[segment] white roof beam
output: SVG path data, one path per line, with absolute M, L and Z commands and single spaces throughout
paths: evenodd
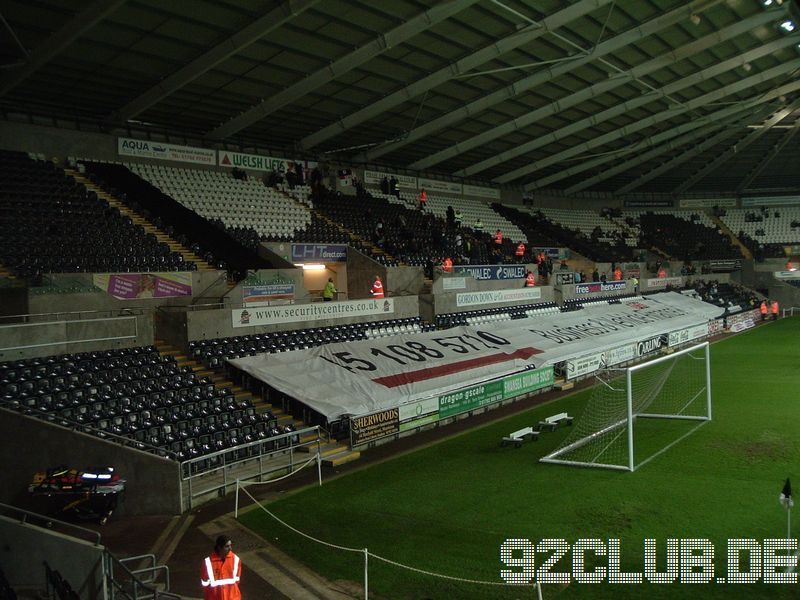
M 593 62 L 638 40 L 642 39 L 708 8 L 721 0 L 696 0 L 686 5 L 678 8 L 644 23 L 633 29 L 612 38 L 596 46 L 591 53 L 580 53 L 575 55 L 574 59 L 543 68 L 537 72 L 411 130 L 399 139 L 382 144 L 359 155 L 354 159 L 366 162 L 387 154 L 418 140 L 426 137 L 437 131 L 474 116 L 487 109 L 560 76 L 566 74 L 583 65 Z
M 172 94 L 243 49 L 249 46 L 295 17 L 317 4 L 321 0 L 287 0 L 215 46 L 147 90 L 107 117 L 108 122 L 124 123 L 140 114 L 166 97 Z
M 0 97 L 4 96 L 75 41 L 79 37 L 121 6 L 127 0 L 95 0 L 84 8 L 65 23 L 38 47 L 29 53 L 25 65 L 14 71 L 0 86 Z
M 782 136 L 780 141 L 773 147 L 751 171 L 739 185 L 737 188 L 737 193 L 741 193 L 747 189 L 750 185 L 760 174 L 773 159 L 777 157 L 785 146 L 790 142 L 800 129 L 800 119 L 798 122 Z
M 298 144 L 299 149 L 306 150 L 314 147 L 350 129 L 382 114 L 386 111 L 423 94 L 428 91 L 485 63 L 495 59 L 597 9 L 613 1 L 611 0 L 580 0 L 579 2 L 542 20 L 539 27 L 530 27 L 498 40 L 483 48 L 428 75 L 347 116 L 304 138 Z
M 786 107 L 779 110 L 765 121 L 762 127 L 755 130 L 750 133 L 743 139 L 708 163 L 674 189 L 674 193 L 681 193 L 687 190 L 724 164 L 737 153 L 743 150 L 756 141 L 786 117 L 795 109 L 800 105 L 800 100 L 799 100 Z
M 665 110 L 583 143 L 578 144 L 568 149 L 510 172 L 494 179 L 495 183 L 507 183 L 534 172 L 587 152 L 591 152 L 597 148 L 657 124 L 666 122 L 675 117 L 710 103 L 716 102 L 727 96 L 744 91 L 750 87 L 782 75 L 791 70 L 800 67 L 800 59 L 795 59 L 734 83 L 698 97 L 676 107 Z M 538 182 L 532 182 L 525 186 L 528 190 L 538 189 Z
M 522 129 L 534 123 L 563 111 L 637 79 L 674 64 L 697 53 L 712 47 L 724 41 L 734 38 L 775 19 L 775 15 L 759 12 L 754 16 L 701 38 L 684 46 L 634 67 L 622 75 L 597 83 L 491 129 L 409 165 L 409 168 L 424 169 L 474 148 L 479 147 L 495 139 Z M 486 159 L 453 173 L 454 176 L 468 177 L 529 151 L 528 146 L 518 146 L 508 151 Z
M 727 119 L 739 111 L 754 109 L 785 94 L 790 94 L 800 89 L 800 80 L 785 85 L 758 96 L 692 121 L 659 133 L 619 151 L 610 153 L 590 161 L 582 161 L 577 165 L 569 168 L 564 171 L 566 178 L 613 161 L 621 155 L 639 152 L 645 148 L 656 148 L 665 141 L 708 124 Z M 562 178 L 557 175 L 553 175 L 543 180 L 545 184 L 550 184 L 549 178 L 556 182 Z
M 209 132 L 206 137 L 217 140 L 227 138 L 256 123 L 283 107 L 288 105 L 325 84 L 360 66 L 375 57 L 471 6 L 480 0 L 449 0 L 419 14 L 384 34 L 380 35 L 369 42 L 285 89 L 273 95 Z

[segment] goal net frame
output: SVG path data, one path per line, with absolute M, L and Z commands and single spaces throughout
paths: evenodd
M 712 420 L 711 376 L 710 345 L 708 341 L 663 356 L 622 369 L 625 373 L 627 411 L 624 417 L 566 446 L 562 447 L 539 459 L 540 462 L 555 464 L 612 469 L 632 472 L 666 451 L 692 433 L 700 426 Z M 701 389 L 695 399 L 704 391 L 706 398 L 706 415 L 690 415 L 646 412 L 634 413 L 633 375 L 637 372 L 668 361 L 674 361 L 682 356 L 700 351 L 704 352 L 705 366 L 705 389 Z M 698 425 L 635 465 L 634 460 L 635 449 L 634 440 L 635 422 L 637 418 L 686 420 L 687 421 L 700 421 Z M 561 456 L 588 444 L 598 437 L 623 427 L 627 429 L 627 465 L 575 460 L 563 458 Z M 600 382 L 596 385 L 609 385 L 604 382 Z M 694 398 L 686 404 L 692 403 Z

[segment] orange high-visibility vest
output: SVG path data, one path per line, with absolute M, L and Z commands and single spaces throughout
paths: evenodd
M 766 301 L 762 301 L 761 305 L 760 306 L 760 312 L 762 316 L 766 316 L 768 312 Z
M 534 287 L 535 285 L 535 281 L 534 274 L 531 272 L 527 274 L 526 281 L 526 287 Z
M 452 260 L 448 257 L 446 257 L 443 262 L 443 271 L 448 273 L 452 271 L 453 264 Z
M 241 576 L 241 563 L 239 557 L 232 552 L 228 553 L 224 560 L 216 552 L 205 559 L 201 572 L 201 583 L 204 589 L 205 600 L 241 600 L 241 594 L 238 586 Z
M 371 292 L 373 297 L 378 298 L 384 298 L 384 292 L 382 282 L 377 278 L 373 284 Z
M 773 301 L 771 305 L 771 311 L 773 315 L 777 317 L 779 309 L 779 306 L 777 301 Z
M 614 280 L 618 281 L 622 280 L 623 274 L 621 270 L 622 269 L 617 268 L 614 272 Z
M 516 249 L 515 253 L 517 257 L 523 257 L 525 253 L 525 247 L 524 243 L 519 243 Z
M 658 278 L 662 279 L 666 278 L 666 272 L 662 267 L 658 272 Z

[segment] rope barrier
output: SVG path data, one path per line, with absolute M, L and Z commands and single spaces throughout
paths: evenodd
M 472 584 L 511 587 L 527 587 L 525 585 L 503 582 L 488 581 L 462 578 L 426 570 L 401 563 L 381 556 L 373 553 L 363 548 L 352 548 L 335 544 L 322 540 L 320 540 L 298 529 L 287 523 L 270 511 L 246 490 L 243 491 L 269 516 L 288 529 L 309 540 L 325 546 L 344 551 L 362 554 L 399 568 L 425 575 L 451 581 Z

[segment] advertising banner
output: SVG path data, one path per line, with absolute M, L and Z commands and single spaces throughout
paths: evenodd
M 438 398 L 433 397 L 402 405 L 399 408 L 400 432 L 416 428 L 431 423 L 436 423 L 439 419 L 439 403 Z
M 800 270 L 795 271 L 781 271 L 773 272 L 774 277 L 778 279 L 791 280 L 800 280 Z
M 708 335 L 708 324 L 703 324 L 669 333 L 668 338 L 668 345 L 671 347 L 687 343 L 697 339 L 703 338 Z
M 567 379 L 572 379 L 584 376 L 594 372 L 603 367 L 603 353 L 595 353 L 567 361 L 567 371 L 566 375 Z
M 637 354 L 637 345 L 635 344 L 629 344 L 608 350 L 601 353 L 601 368 L 608 367 L 628 362 L 634 360 Z
M 624 200 L 624 208 L 646 208 L 669 207 L 673 207 L 673 201 L 669 199 L 658 199 L 646 200 Z
M 741 270 L 742 264 L 740 259 L 729 259 L 725 260 L 712 260 L 708 263 L 712 272 L 729 272 Z
M 364 180 L 367 185 L 379 187 L 384 177 L 391 179 L 393 176 L 397 180 L 399 188 L 412 189 L 417 189 L 418 185 L 417 177 L 406 175 L 396 174 L 385 172 L 366 170 L 364 172 Z
M 439 414 L 442 419 L 498 402 L 503 399 L 503 386 L 501 381 L 492 381 L 485 384 L 478 385 L 439 397 Z
M 372 299 L 344 301 L 269 307 L 232 309 L 232 326 L 235 328 L 277 324 L 349 318 L 357 316 L 379 315 L 386 317 L 394 313 L 394 300 L 390 298 L 386 299 Z
M 290 162 L 299 164 L 306 169 L 313 169 L 318 163 L 314 161 L 296 160 L 284 158 L 241 153 L 224 150 L 219 150 L 219 156 L 218 165 L 223 167 L 236 168 L 258 171 L 271 171 L 275 170 L 284 173 L 288 170 L 288 166 Z
M 685 198 L 679 200 L 679 206 L 682 208 L 711 208 L 715 206 L 730 208 L 736 207 L 736 198 L 690 198 L 692 199 Z
M 164 298 L 188 296 L 192 296 L 192 277 L 190 272 L 166 272 L 162 273 L 145 273 L 93 274 L 93 282 L 95 286 L 105 291 L 114 298 L 128 300 L 147 298 Z
M 354 446 L 395 434 L 399 432 L 399 408 L 393 408 L 368 415 L 353 418 L 350 420 L 351 438 Z
M 554 383 L 554 371 L 552 366 L 530 370 L 525 372 L 511 375 L 502 379 L 503 387 L 503 399 L 509 399 L 541 389 L 551 387 Z
M 256 306 L 260 303 L 283 299 L 294 299 L 295 295 L 295 287 L 294 283 L 275 283 L 277 284 L 250 286 L 242 286 L 242 299 L 244 304 L 250 306 Z
M 741 198 L 741 206 L 743 207 L 779 206 L 784 205 L 800 205 L 800 196 L 777 196 L 775 197 L 745 197 Z
M 454 182 L 436 180 L 420 177 L 418 180 L 418 188 L 424 188 L 430 192 L 441 192 L 453 194 L 462 194 L 462 184 Z
M 534 287 L 527 287 L 518 289 L 497 290 L 477 292 L 467 292 L 456 294 L 456 305 L 459 307 L 498 303 L 504 303 L 520 301 L 531 301 L 540 299 L 542 294 L 541 289 Z
M 619 291 L 625 290 L 627 287 L 627 281 L 614 281 L 604 283 L 600 282 L 596 282 L 581 284 L 576 284 L 575 289 L 576 295 L 604 292 Z
M 291 261 L 294 263 L 300 263 L 308 261 L 317 262 L 346 262 L 347 258 L 347 245 L 315 244 L 291 244 Z
M 496 200 L 500 200 L 500 189 L 478 186 L 463 184 L 463 195 Z
M 191 163 L 209 165 L 216 165 L 216 150 L 196 147 L 184 146 L 160 142 L 119 137 L 118 142 L 118 155 Z
M 645 287 L 650 290 L 661 289 L 665 289 L 669 286 L 674 287 L 681 287 L 683 284 L 683 277 L 666 277 L 664 278 L 655 278 L 647 279 L 645 283 Z
M 527 269 L 525 265 L 460 265 L 452 267 L 454 274 L 470 275 L 477 280 L 496 280 L 519 279 L 524 279 L 527 273 Z
M 463 277 L 444 277 L 443 280 L 443 289 L 447 290 L 466 289 L 466 279 Z

